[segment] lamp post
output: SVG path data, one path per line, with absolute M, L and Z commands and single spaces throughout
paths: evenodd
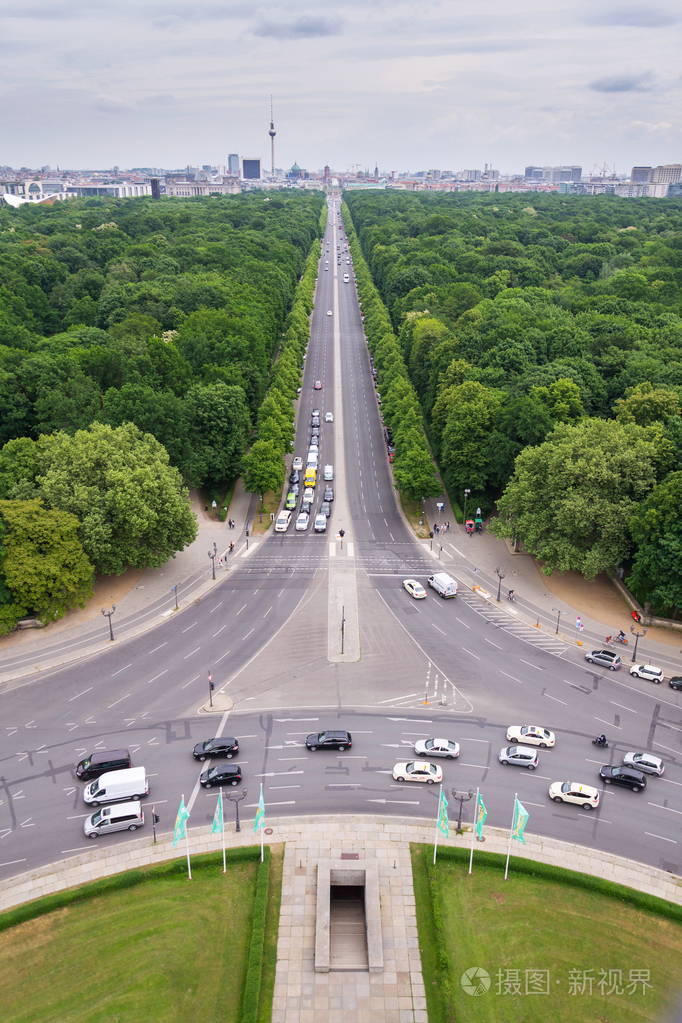
M 213 546 L 213 550 L 208 550 L 208 556 L 211 561 L 212 565 L 212 579 L 215 580 L 216 579 L 215 566 L 215 560 L 217 553 L 217 545 L 214 540 Z
M 630 627 L 631 634 L 635 637 L 635 641 L 632 658 L 632 663 L 634 663 L 636 659 L 638 642 L 640 637 L 645 636 L 647 632 L 647 628 L 638 628 L 634 625 Z
M 112 624 L 112 617 L 116 609 L 116 605 L 114 604 L 109 611 L 102 609 L 103 616 L 107 617 L 109 626 L 110 637 L 110 641 L 114 641 L 114 636 Z
M 463 518 L 466 523 L 466 513 L 467 501 L 469 496 L 471 492 L 471 488 L 464 488 L 464 497 Z
M 560 621 L 561 609 L 558 609 L 554 607 L 552 607 L 552 611 L 557 613 L 557 617 L 555 630 L 555 634 L 558 634 Z
M 463 790 L 452 789 L 451 792 L 453 798 L 458 800 L 459 802 L 458 818 L 456 830 L 458 834 L 462 834 L 462 827 L 461 827 L 463 812 L 463 803 L 470 800 L 474 794 L 473 790 L 461 791 Z
M 178 584 L 173 585 L 170 591 L 174 593 L 175 601 L 175 610 L 179 610 L 178 599 Z
M 212 674 L 209 670 L 208 675 L 209 702 L 209 705 L 212 709 L 213 705 L 213 700 L 212 696 L 215 686 L 212 678 Z
M 500 602 L 501 588 L 501 582 L 503 578 L 505 578 L 506 573 L 502 571 L 499 566 L 495 568 L 495 572 L 498 578 L 497 602 Z
M 249 794 L 245 788 L 238 793 L 232 794 L 228 793 L 228 798 L 235 804 L 236 824 L 236 833 L 241 831 L 239 811 L 239 803 Z

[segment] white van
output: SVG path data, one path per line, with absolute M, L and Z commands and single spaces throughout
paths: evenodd
M 428 585 L 436 591 L 442 598 L 454 598 L 457 594 L 457 583 L 452 577 L 445 573 L 438 573 L 428 578 Z
M 291 512 L 283 509 L 278 515 L 275 522 L 274 531 L 279 532 L 286 532 L 290 523 L 291 516 Z
M 307 457 L 307 468 L 313 468 L 317 470 L 318 464 L 318 454 L 314 452 L 310 452 Z
M 331 482 L 334 478 L 333 465 L 327 464 L 324 468 L 324 473 L 323 475 L 324 481 Z
M 103 807 L 87 817 L 84 822 L 84 835 L 92 840 L 111 832 L 125 830 L 134 831 L 144 825 L 144 814 L 139 801 L 132 801 L 113 806 Z
M 86 803 L 93 806 L 98 806 L 102 803 L 107 803 L 135 799 L 139 799 L 149 791 L 149 784 L 144 767 L 135 767 L 127 769 L 105 773 L 84 788 L 83 797 Z

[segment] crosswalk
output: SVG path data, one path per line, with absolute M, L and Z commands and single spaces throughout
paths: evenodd
M 547 634 L 522 619 L 513 608 L 505 609 L 498 607 L 496 603 L 490 603 L 485 597 L 474 591 L 460 588 L 457 599 L 461 599 L 473 610 L 487 621 L 503 631 L 536 647 L 557 655 L 561 655 L 568 649 L 566 643 L 556 637 Z

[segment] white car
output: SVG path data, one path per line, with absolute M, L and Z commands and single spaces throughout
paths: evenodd
M 325 423 L 333 423 L 334 421 L 334 416 L 332 412 L 329 411 L 325 413 Z
M 459 744 L 451 740 L 439 738 L 429 738 L 425 740 L 419 740 L 415 742 L 414 750 L 416 755 L 424 755 L 444 757 L 448 759 L 455 759 L 459 757 L 460 753 L 460 749 Z
M 510 765 L 524 767 L 530 770 L 534 770 L 538 765 L 539 761 L 537 751 L 529 747 L 518 745 L 512 745 L 501 749 L 497 759 L 504 765 Z
M 275 522 L 274 531 L 279 532 L 286 532 L 290 523 L 291 516 L 291 512 L 287 510 L 284 510 L 279 513 Z
M 297 471 L 301 471 L 303 467 L 302 456 L 296 456 L 293 460 L 292 465 L 292 469 Z
M 411 579 L 405 579 L 402 584 L 403 588 L 415 599 L 425 599 L 427 595 L 426 591 L 422 585 L 417 580 Z
M 599 805 L 600 795 L 599 791 L 591 786 L 573 782 L 555 782 L 550 785 L 548 790 L 550 798 L 556 802 L 564 802 L 578 805 L 585 809 L 593 809 Z
M 312 503 L 314 500 L 314 488 L 310 487 L 306 487 L 304 491 L 303 498 L 304 501 L 308 501 Z
M 659 684 L 663 681 L 663 670 L 653 665 L 645 664 L 636 664 L 631 667 L 630 672 L 632 676 L 644 679 Z
M 327 526 L 327 516 L 323 513 L 319 513 L 316 517 L 314 523 L 314 532 L 319 533 L 326 532 Z
M 662 760 L 658 757 L 646 752 L 628 752 L 623 757 L 623 764 L 636 769 L 646 774 L 651 774 L 661 776 L 664 772 L 664 766 Z
M 309 516 L 307 512 L 300 512 L 296 520 L 295 531 L 305 531 L 308 529 L 309 521 Z
M 333 315 L 332 310 L 328 310 L 327 312 L 327 316 L 331 316 Z
M 555 746 L 555 736 L 553 732 L 541 726 L 523 725 L 519 726 L 509 726 L 506 735 L 507 740 L 514 743 L 519 743 L 546 748 L 550 748 Z
M 438 766 L 427 761 L 416 761 L 418 762 L 396 763 L 393 769 L 393 779 L 399 782 L 421 782 L 429 784 L 440 783 L 443 777 L 442 769 Z

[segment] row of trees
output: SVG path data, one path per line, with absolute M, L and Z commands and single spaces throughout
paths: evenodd
M 420 500 L 437 495 L 442 489 L 436 477 L 417 395 L 409 377 L 406 365 L 386 308 L 377 290 L 359 244 L 348 206 L 344 204 L 343 210 L 350 250 L 352 255 L 359 297 L 364 317 L 364 328 L 375 368 L 377 385 L 381 395 L 383 420 L 391 431 L 396 451 L 394 463 L 394 479 L 399 490 L 411 499 Z
M 370 269 L 389 310 L 445 481 L 455 500 L 469 487 L 480 505 L 500 507 L 495 530 L 518 539 L 543 562 L 544 570 L 575 569 L 590 577 L 603 570 L 620 570 L 639 599 L 670 615 L 682 609 L 682 522 L 673 501 L 682 452 L 682 204 L 678 200 L 629 202 L 609 197 L 524 196 L 476 195 L 412 195 L 368 192 L 351 194 L 347 199 Z

